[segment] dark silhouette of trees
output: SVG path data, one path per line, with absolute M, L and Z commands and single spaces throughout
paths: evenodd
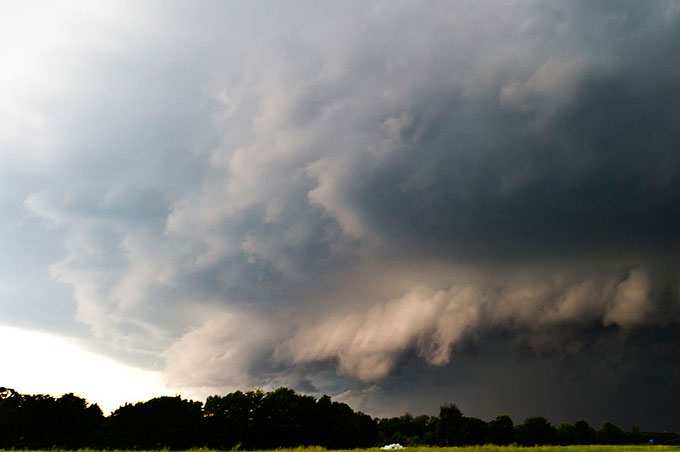
M 316 398 L 283 388 L 267 392 L 258 390 L 210 396 L 204 404 L 179 397 L 158 397 L 147 401 L 123 405 L 105 418 L 97 405 L 70 393 L 57 398 L 47 395 L 26 395 L 7 388 L 0 388 L 0 449 L 74 449 L 85 448 L 112 449 L 169 449 L 174 450 L 201 447 L 220 449 L 264 449 L 316 445 L 332 449 L 367 447 L 396 442 L 406 445 L 437 445 L 506 444 L 517 443 L 525 445 L 560 444 L 624 444 L 645 443 L 653 438 L 656 443 L 680 443 L 680 436 L 673 433 L 645 433 L 634 427 L 629 433 L 608 422 L 597 431 L 584 421 L 554 427 L 543 417 L 531 417 L 515 427 L 509 416 L 499 416 L 487 423 L 481 419 L 465 416 L 455 404 L 442 405 L 439 416 L 414 416 L 410 414 L 382 419 L 373 418 L 327 396 Z
M 508 416 L 504 415 L 502 416 L 497 416 L 493 421 L 489 422 L 488 437 L 489 442 L 493 444 L 504 445 L 511 444 L 514 440 L 514 425 L 512 419 Z
M 88 405 L 86 400 L 71 394 L 66 394 L 56 399 L 47 395 L 24 395 L 7 388 L 0 388 L 0 448 L 17 448 L 39 449 L 50 448 L 57 445 L 64 448 L 76 449 L 94 445 L 97 439 L 96 432 L 103 426 L 104 418 L 101 410 L 96 404 Z
M 573 424 L 563 423 L 558 426 L 557 430 L 559 439 L 559 443 L 562 445 L 575 444 L 576 435 L 575 428 Z
M 349 448 L 352 442 L 351 437 L 345 436 L 354 433 L 358 435 L 359 440 L 356 444 L 360 445 L 360 447 L 366 447 L 371 444 L 376 444 L 377 432 L 376 422 L 371 417 L 360 412 L 355 415 L 349 405 L 342 403 L 332 402 L 332 414 L 328 421 L 337 423 L 339 427 L 338 431 L 333 433 L 332 440 L 328 443 L 331 448 Z
M 463 421 L 463 415 L 456 405 L 451 403 L 440 407 L 440 411 L 438 427 L 438 433 L 437 437 L 439 445 L 448 446 L 458 445 L 462 442 L 460 440 Z
M 376 422 L 370 416 L 355 412 L 346 404 L 332 401 L 327 395 L 317 399 L 310 396 L 300 395 L 287 388 L 280 388 L 272 392 L 252 391 L 245 393 L 238 391 L 222 397 L 212 396 L 207 399 L 204 409 L 206 440 L 207 446 L 223 449 L 230 449 L 236 446 L 249 449 L 260 449 L 309 445 L 323 445 L 329 448 L 369 447 L 377 444 L 378 433 Z
M 585 420 L 579 420 L 574 425 L 575 439 L 574 444 L 592 444 L 596 442 L 596 432 Z
M 255 428 L 258 433 L 256 442 L 250 445 L 259 449 L 269 449 L 279 447 L 290 447 L 314 444 L 316 438 L 310 436 L 315 419 L 316 400 L 310 396 L 297 395 L 292 389 L 280 388 L 272 392 L 267 393 L 262 397 L 260 407 L 256 412 L 255 421 Z
M 112 413 L 108 421 L 106 442 L 115 448 L 124 449 L 136 448 L 151 449 L 163 448 L 176 449 L 186 449 L 200 443 L 202 436 L 202 403 L 183 399 L 178 397 L 157 397 L 145 402 L 124 405 Z
M 544 417 L 533 417 L 527 419 L 515 428 L 515 439 L 519 444 L 526 445 L 538 445 L 557 444 L 557 431 Z
M 340 449 L 356 447 L 370 447 L 378 444 L 378 430 L 376 420 L 361 412 L 354 412 L 348 404 L 331 401 L 330 397 L 324 396 L 317 401 L 317 414 L 316 423 L 319 434 L 319 442 L 315 443 L 334 449 Z
M 20 429 L 20 422 L 19 418 L 20 414 L 22 396 L 17 392 L 12 389 L 2 387 L 0 390 L 0 448 L 6 449 L 14 447 L 20 443 L 21 434 Z
M 88 405 L 86 400 L 71 393 L 62 396 L 55 401 L 53 421 L 55 428 L 55 442 L 68 449 L 78 449 L 94 443 L 96 439 L 95 432 L 102 426 L 105 419 L 101 410 L 98 405 Z
M 606 422 L 602 426 L 597 435 L 599 443 L 604 444 L 621 444 L 626 442 L 626 435 L 622 429 L 612 423 Z
M 259 411 L 264 393 L 258 390 L 245 393 L 238 391 L 222 396 L 211 396 L 207 398 L 204 410 L 204 422 L 207 447 L 219 449 L 231 449 L 238 445 L 245 446 L 253 444 L 256 435 L 255 426 L 256 415 Z
M 461 429 L 459 443 L 463 445 L 482 444 L 488 442 L 488 424 L 484 421 L 480 419 L 471 417 L 464 417 Z
M 378 420 L 377 428 L 378 427 L 380 442 L 385 444 L 398 443 L 405 445 L 435 444 L 438 427 L 439 418 L 424 415 L 415 417 L 408 413 L 399 417 L 387 418 Z

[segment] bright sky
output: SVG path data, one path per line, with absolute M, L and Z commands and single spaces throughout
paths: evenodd
M 74 341 L 50 334 L 10 327 L 0 327 L 0 374 L 2 378 L 0 385 L 12 388 L 23 393 L 47 393 L 57 396 L 70 391 L 93 402 L 97 402 L 104 412 L 108 413 L 127 401 L 145 400 L 155 396 L 173 394 L 164 385 L 160 372 L 144 370 L 128 366 L 113 360 L 83 349 Z

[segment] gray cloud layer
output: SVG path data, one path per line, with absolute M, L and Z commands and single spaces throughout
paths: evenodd
M 72 317 L 50 327 L 72 332 L 79 325 L 88 344 L 120 358 L 163 369 L 170 384 L 202 393 L 256 385 L 289 384 L 308 391 L 331 391 L 377 414 L 407 409 L 432 410 L 445 394 L 485 416 L 507 408 L 520 415 L 547 408 L 549 388 L 514 409 L 509 386 L 485 375 L 508 370 L 523 379 L 535 370 L 542 382 L 533 387 L 559 388 L 546 363 L 577 375 L 567 387 L 590 394 L 601 381 L 595 374 L 602 356 L 620 357 L 621 372 L 610 375 L 613 385 L 641 391 L 646 357 L 636 351 L 643 346 L 662 357 L 665 344 L 679 344 L 673 329 L 680 317 L 677 251 L 680 226 L 677 142 L 680 11 L 673 2 L 502 2 L 389 2 L 364 4 L 226 5 L 208 2 L 191 11 L 181 4 L 147 3 L 132 15 L 112 9 L 103 14 L 80 8 L 55 14 L 65 43 L 55 49 L 38 47 L 36 59 L 53 73 L 45 90 L 22 84 L 31 102 L 19 97 L 0 113 L 9 119 L 0 138 L 10 163 L 0 170 L 15 196 L 1 200 L 12 218 L 26 217 L 20 240 L 32 246 L 36 270 L 50 266 L 44 288 L 69 286 L 75 305 Z M 677 387 L 677 365 L 663 361 L 668 371 L 653 391 Z M 604 417 L 610 400 L 600 395 L 583 416 Z M 398 393 L 413 384 L 435 389 L 416 401 Z M 481 404 L 467 397 L 482 385 L 500 388 Z M 567 398 L 553 416 L 576 416 Z M 40 323 L 27 308 L 13 316 Z M 70 295 L 61 291 L 59 304 L 69 306 Z M 9 221 L 2 227 L 15 232 L 22 227 Z M 644 415 L 658 426 L 664 418 Z

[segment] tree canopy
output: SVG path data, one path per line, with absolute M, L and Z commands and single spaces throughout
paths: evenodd
M 438 416 L 413 416 L 409 414 L 388 418 L 373 418 L 325 395 L 317 398 L 285 388 L 268 391 L 256 390 L 209 396 L 205 403 L 174 397 L 158 397 L 147 401 L 123 405 L 106 417 L 99 407 L 71 393 L 60 396 L 22 394 L 10 388 L 0 388 L 0 449 L 77 449 L 81 448 L 120 449 L 166 449 L 179 450 L 198 447 L 221 449 L 264 449 L 316 445 L 332 449 L 367 447 L 396 442 L 406 445 L 538 444 L 614 444 L 647 442 L 652 438 L 658 443 L 679 443 L 680 437 L 675 433 L 642 433 L 635 427 L 628 433 L 612 423 L 605 423 L 598 431 L 585 421 L 554 426 L 544 417 L 532 417 L 517 425 L 507 416 L 499 416 L 489 422 L 473 417 L 466 417 L 454 403 L 442 405 Z

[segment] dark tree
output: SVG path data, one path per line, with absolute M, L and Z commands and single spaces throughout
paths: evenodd
M 0 447 L 13 448 L 17 447 L 34 449 L 58 447 L 70 449 L 81 448 L 97 444 L 97 440 L 105 417 L 97 405 L 88 405 L 86 400 L 71 394 L 65 394 L 57 399 L 47 395 L 22 395 L 11 389 L 0 388 Z
M 238 445 L 245 447 L 253 443 L 256 437 L 255 425 L 255 417 L 259 410 L 265 393 L 258 390 L 245 393 L 238 391 L 222 396 L 210 396 L 206 401 L 204 409 L 206 436 L 206 444 L 210 447 L 220 449 L 231 449 Z
M 559 444 L 566 445 L 575 444 L 576 433 L 574 425 L 569 423 L 563 423 L 558 426 L 557 430 L 558 440 Z
M 440 412 L 438 428 L 438 444 L 446 446 L 460 444 L 461 433 L 463 421 L 463 417 L 462 413 L 455 404 L 451 403 L 440 407 Z
M 22 397 L 19 393 L 12 389 L 0 387 L 0 448 L 8 449 L 18 446 L 20 439 L 20 428 L 19 421 L 22 402 Z
M 596 432 L 586 421 L 582 420 L 581 421 L 577 421 L 574 425 L 575 438 L 574 443 L 577 444 L 592 444 L 596 442 Z
M 488 424 L 488 439 L 490 443 L 500 445 L 507 445 L 514 442 L 514 425 L 512 419 L 508 416 L 498 416 Z
M 642 432 L 634 427 L 629 434 L 607 422 L 597 433 L 584 421 L 561 425 L 557 430 L 543 417 L 530 418 L 513 428 L 513 421 L 507 416 L 500 416 L 487 423 L 480 419 L 464 416 L 455 404 L 442 405 L 439 416 L 413 416 L 408 413 L 398 417 L 375 419 L 327 396 L 316 398 L 283 387 L 269 392 L 258 390 L 246 392 L 237 391 L 223 396 L 209 396 L 205 404 L 177 397 L 159 397 L 143 402 L 123 405 L 106 418 L 98 407 L 71 393 L 55 398 L 49 395 L 25 395 L 8 388 L 0 388 L 0 449 L 184 449 L 206 447 L 221 449 L 272 449 L 286 447 L 317 445 L 330 449 L 368 448 L 387 443 L 397 442 L 407 445 L 467 445 L 491 443 L 500 444 L 520 443 L 524 445 L 601 443 L 606 444 L 635 444 L 653 440 L 660 444 L 680 444 L 680 435 L 667 432 L 658 433 Z
M 626 436 L 622 429 L 615 425 L 608 422 L 603 424 L 603 425 L 597 434 L 598 442 L 602 444 L 623 444 L 626 440 Z
M 54 442 L 64 449 L 75 449 L 84 448 L 96 442 L 98 434 L 104 423 L 104 417 L 102 412 L 97 404 L 89 405 L 86 400 L 70 393 L 62 396 L 55 401 L 55 411 L 53 421 L 55 428 Z
M 183 399 L 178 397 L 158 397 L 145 402 L 124 405 L 112 413 L 109 420 L 108 442 L 116 448 L 147 449 L 161 448 L 178 449 L 186 449 L 200 445 L 202 420 L 202 403 Z
M 315 413 L 316 401 L 313 397 L 296 394 L 293 390 L 286 388 L 280 388 L 265 394 L 255 414 L 255 422 L 257 434 L 257 441 L 253 446 L 263 449 L 269 448 L 302 446 L 314 444 L 315 440 L 312 428 Z
M 515 438 L 517 442 L 523 445 L 538 445 L 557 444 L 557 431 L 544 417 L 533 417 L 525 420 L 523 424 L 518 425 L 515 429 Z
M 461 429 L 459 443 L 464 445 L 483 444 L 488 442 L 488 424 L 481 419 L 469 417 L 463 417 L 463 421 L 461 425 Z
M 398 417 L 379 419 L 378 424 L 380 443 L 384 444 L 389 443 L 399 443 L 405 445 L 419 445 L 436 444 L 438 428 L 438 418 L 425 415 L 414 417 L 408 413 Z
M 321 435 L 318 444 L 333 449 L 344 449 L 358 447 L 372 447 L 378 443 L 378 429 L 376 421 L 369 416 L 362 413 L 356 413 L 347 404 L 331 401 L 330 397 L 324 396 L 318 400 L 316 408 L 318 431 Z

